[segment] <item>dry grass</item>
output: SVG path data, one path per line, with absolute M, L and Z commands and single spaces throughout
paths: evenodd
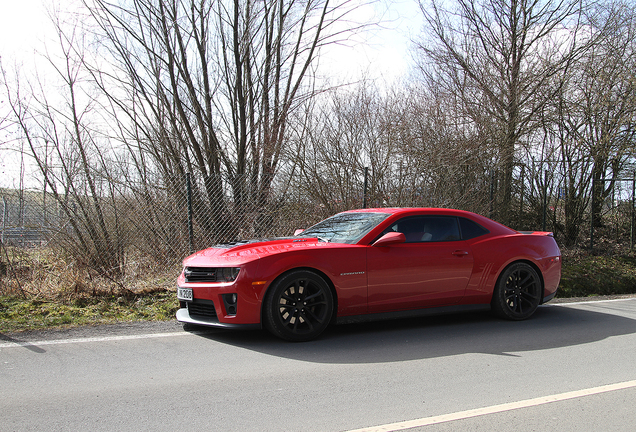
M 126 263 L 123 276 L 116 278 L 101 275 L 90 269 L 81 265 L 55 248 L 45 247 L 27 249 L 2 246 L 0 265 L 0 332 L 28 330 L 41 328 L 145 320 L 163 320 L 172 319 L 177 308 L 177 302 L 175 294 L 176 278 L 181 269 L 178 265 L 167 266 L 158 264 L 144 257 L 130 256 Z M 636 255 L 630 251 L 617 254 L 592 254 L 581 250 L 575 251 L 563 251 L 563 272 L 558 297 L 583 297 L 599 295 L 616 295 L 636 293 Z
M 4 272 L 0 280 L 0 295 L 17 295 L 29 298 L 37 298 L 70 302 L 79 297 L 122 296 L 139 296 L 169 290 L 174 287 L 176 278 L 180 270 L 180 266 L 171 266 L 159 265 L 141 257 L 132 257 L 126 263 L 124 276 L 115 278 L 100 274 L 89 268 L 78 265 L 76 261 L 59 250 L 53 248 L 43 247 L 26 249 L 22 248 L 8 247 L 3 252 Z
M 55 326 L 64 326 L 142 320 L 171 319 L 174 315 L 177 305 L 174 289 L 180 266 L 159 265 L 141 257 L 131 257 L 126 263 L 123 276 L 115 278 L 99 274 L 89 268 L 81 266 L 62 252 L 51 247 L 25 248 L 3 247 L 0 271 L 0 331 L 15 331 Z

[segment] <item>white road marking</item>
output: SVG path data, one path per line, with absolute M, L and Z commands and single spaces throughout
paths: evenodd
M 635 296 L 629 298 L 611 299 L 601 300 L 581 301 L 577 302 L 563 303 L 547 303 L 541 306 L 562 306 L 579 305 L 592 304 L 605 303 L 614 302 L 629 301 L 636 300 Z
M 30 342 L 26 341 L 12 341 L 0 342 L 0 349 L 5 348 L 32 346 L 57 345 L 63 344 L 82 343 L 116 341 L 140 339 L 147 339 L 197 334 L 197 332 L 171 332 L 169 333 L 161 333 L 133 335 L 111 336 L 84 338 L 79 338 L 52 340 L 34 341 Z M 625 301 L 636 300 L 635 297 L 629 298 L 585 301 L 568 303 L 549 303 L 541 307 L 566 306 Z
M 184 332 L 171 332 L 167 333 L 157 333 L 132 335 L 110 336 L 81 338 L 61 339 L 57 340 L 27 341 L 10 341 L 0 343 L 0 349 L 4 348 L 38 346 L 66 344 L 98 342 L 119 341 L 128 340 L 145 339 L 171 337 L 178 336 L 191 335 L 194 333 Z
M 636 387 L 636 380 L 624 382 L 568 392 L 525 400 L 458 412 L 406 421 L 365 428 L 347 431 L 348 432 L 390 432 L 425 426 L 491 414 L 531 407 L 588 396 Z

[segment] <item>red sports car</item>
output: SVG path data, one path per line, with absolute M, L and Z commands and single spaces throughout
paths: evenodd
M 183 263 L 184 269 L 178 280 L 178 297 L 180 304 L 176 320 L 190 324 L 227 328 L 264 327 L 277 336 L 290 341 L 304 341 L 317 337 L 330 324 L 479 309 L 491 309 L 496 314 L 507 319 L 520 320 L 530 317 L 539 305 L 555 297 L 561 274 L 560 251 L 551 233 L 541 232 L 521 233 L 477 214 L 459 210 L 415 208 L 381 208 L 347 211 L 331 217 L 289 238 L 240 242 L 212 247 L 189 256 Z

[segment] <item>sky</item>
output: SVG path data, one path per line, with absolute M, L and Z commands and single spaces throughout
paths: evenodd
M 45 35 L 48 23 L 44 6 L 43 0 L 0 0 L 0 54 L 4 61 L 13 56 L 24 58 L 31 56 L 36 52 L 39 42 Z
M 409 52 L 410 42 L 413 36 L 421 31 L 421 15 L 416 0 L 380 0 L 374 4 L 368 4 L 356 11 L 356 19 L 382 20 L 382 24 L 354 37 L 346 43 L 329 47 L 329 52 L 322 52 L 321 65 L 328 74 L 348 80 L 355 80 L 365 73 L 367 77 L 374 78 L 390 83 L 407 74 L 411 63 L 411 56 Z M 67 8 L 78 0 L 0 0 L 0 57 L 4 68 L 18 64 L 25 68 L 30 68 L 37 64 L 37 59 L 44 50 L 44 43 L 53 35 L 47 12 L 54 5 L 61 9 Z M 6 152 L 6 133 L 0 131 L 0 187 L 18 187 L 20 172 L 20 158 L 14 152 Z M 36 187 L 27 172 L 25 180 L 27 187 Z M 0 113 L 4 112 L 6 105 L 3 95 L 0 99 Z
M 45 35 L 46 13 L 41 0 L 0 0 L 0 58 L 5 69 L 17 62 L 27 62 L 34 58 L 41 41 Z M 15 187 L 19 186 L 20 164 L 20 155 L 13 151 L 7 151 L 5 142 L 9 137 L 6 132 L 0 129 L 0 187 Z M 6 112 L 6 97 L 3 90 L 0 97 L 0 116 Z M 33 182 L 29 180 L 30 186 L 34 186 Z
M 383 77 L 390 81 L 406 73 L 410 63 L 409 47 L 411 36 L 421 31 L 421 15 L 416 0 L 379 0 L 374 4 L 369 4 L 356 11 L 356 19 L 383 20 L 382 25 L 369 30 L 366 34 L 357 37 L 349 44 L 329 48 L 333 52 L 325 54 L 334 59 L 329 69 L 341 75 L 353 75 L 367 69 L 374 77 Z M 0 53 L 5 63 L 13 58 L 23 61 L 31 61 L 43 49 L 43 43 L 50 35 L 51 28 L 46 11 L 54 5 L 62 10 L 73 4 L 77 0 L 0 0 Z
M 336 74 L 346 76 L 350 75 L 354 76 L 364 71 L 370 74 L 372 78 L 384 79 L 390 82 L 406 74 L 412 62 L 410 53 L 411 39 L 422 29 L 422 19 L 417 0 L 381 0 L 374 4 L 363 6 L 360 10 L 356 10 L 357 19 L 362 20 L 366 19 L 370 22 L 382 21 L 380 25 L 368 28 L 364 33 L 355 37 L 351 44 L 342 46 L 330 47 L 328 52 L 322 54 L 328 58 L 333 57 L 334 68 L 328 68 Z

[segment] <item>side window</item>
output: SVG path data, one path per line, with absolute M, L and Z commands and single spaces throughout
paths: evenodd
M 406 238 L 406 243 L 414 243 L 424 241 L 423 236 L 424 238 L 425 233 L 424 228 L 424 217 L 409 217 L 399 220 L 395 225 L 395 230 L 404 234 Z
M 431 232 L 431 241 L 456 241 L 460 240 L 460 233 L 456 217 L 440 216 L 432 216 L 426 217 L 427 221 L 427 232 Z
M 457 218 L 444 216 L 419 216 L 415 217 L 408 217 L 400 220 L 389 228 L 386 232 L 394 231 L 404 233 L 407 243 L 447 241 L 455 241 L 460 240 L 460 233 L 457 221 Z
M 465 218 L 460 217 L 459 222 L 461 229 L 462 239 L 465 240 L 475 238 L 488 233 L 489 231 L 480 225 L 473 221 Z

